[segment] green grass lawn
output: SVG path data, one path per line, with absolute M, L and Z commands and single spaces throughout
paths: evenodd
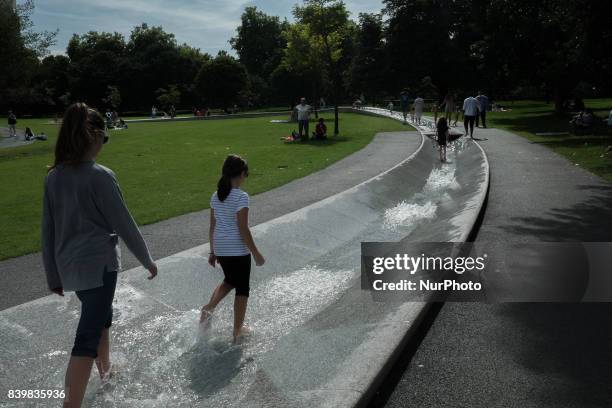
M 548 105 L 540 101 L 521 101 L 512 103 L 508 102 L 498 102 L 503 105 L 511 108 L 511 111 L 503 112 L 488 112 L 489 125 L 507 130 L 525 137 L 534 143 L 538 143 L 546 146 L 584 168 L 612 182 L 612 152 L 606 152 L 608 146 L 612 145 L 612 129 L 599 123 L 595 129 L 583 135 L 572 135 L 569 123 L 570 115 L 561 117 L 554 115 L 554 104 Z M 601 122 L 603 118 L 607 118 L 612 106 L 612 99 L 593 99 L 584 101 L 587 107 L 593 109 L 598 117 L 597 121 Z M 570 134 L 550 136 L 539 136 L 535 134 L 543 132 L 568 132 Z
M 329 141 L 291 144 L 282 143 L 279 139 L 296 128 L 296 124 L 273 124 L 269 121 L 278 117 L 204 121 L 145 123 L 131 124 L 129 130 L 111 131 L 111 139 L 99 157 L 98 162 L 113 169 L 117 174 L 128 205 L 139 224 L 151 223 L 189 212 L 207 208 L 218 179 L 222 162 L 228 153 L 238 153 L 249 161 L 250 175 L 244 189 L 251 194 L 256 194 L 312 173 L 366 146 L 377 132 L 408 129 L 395 120 L 343 113 L 340 118 L 341 135 Z M 47 167 L 53 161 L 53 149 L 59 128 L 47 119 L 25 119 L 19 121 L 19 128 L 31 127 L 36 133 L 43 131 L 50 137 L 48 141 L 25 146 L 0 150 L 0 232 L 0 260 L 39 250 L 39 229 L 43 183 Z M 332 115 L 325 115 L 329 129 L 333 129 Z

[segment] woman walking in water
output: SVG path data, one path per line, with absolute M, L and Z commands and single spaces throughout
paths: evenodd
M 68 107 L 62 123 L 55 149 L 55 161 L 45 179 L 42 231 L 42 249 L 44 266 L 49 290 L 63 297 L 65 291 L 74 291 L 81 304 L 81 314 L 65 378 L 66 393 L 64 407 L 80 407 L 88 382 L 94 360 L 101 379 L 105 381 L 111 377 L 110 344 L 110 327 L 112 323 L 112 305 L 120 262 L 120 253 L 118 237 L 122 238 L 130 250 L 149 271 L 151 280 L 157 275 L 157 266 L 153 261 L 138 228 L 126 206 L 114 174 L 111 170 L 96 163 L 95 159 L 108 139 L 105 128 L 105 121 L 99 113 L 81 102 Z
M 211 209 L 209 235 L 210 245 L 209 264 L 215 268 L 217 261 L 221 266 L 225 279 L 214 290 L 208 304 L 203 306 L 200 319 L 201 323 L 208 324 L 217 305 L 231 290 L 235 288 L 233 338 L 235 343 L 242 336 L 248 334 L 248 329 L 243 326 L 248 301 L 251 260 L 251 254 L 257 266 L 263 265 L 265 261 L 255 245 L 248 223 L 249 195 L 239 188 L 248 176 L 248 166 L 245 160 L 236 155 L 229 155 L 224 162 L 217 190 L 212 196 L 210 205 Z

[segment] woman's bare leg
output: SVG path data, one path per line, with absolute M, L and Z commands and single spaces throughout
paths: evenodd
M 71 356 L 68 366 L 65 378 L 65 390 L 66 394 L 64 402 L 64 408 L 80 408 L 86 390 L 94 359 L 90 357 L 75 356 Z
M 234 339 L 236 339 L 240 333 L 241 328 L 242 329 L 246 312 L 247 307 L 248 297 L 246 296 L 236 295 L 234 305 L 234 327 L 233 331 Z
M 95 361 L 98 371 L 100 378 L 103 378 L 105 374 L 107 374 L 111 367 L 110 354 L 110 332 L 109 328 L 105 328 L 102 332 L 100 340 L 97 351 L 98 355 Z
M 213 292 L 209 301 L 209 303 L 203 306 L 200 320 L 201 322 L 205 319 L 206 315 L 204 312 L 211 312 L 215 309 L 218 304 L 233 288 L 233 287 L 222 281 Z

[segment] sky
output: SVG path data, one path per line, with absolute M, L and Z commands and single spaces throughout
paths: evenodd
M 230 50 L 229 40 L 235 33 L 235 29 L 240 23 L 240 16 L 246 6 L 254 6 L 268 14 L 275 15 L 292 20 L 292 7 L 302 0 L 255 0 L 251 1 L 237 0 L 60 0 L 35 0 L 35 10 L 33 16 L 34 28 L 39 31 L 59 29 L 57 43 L 49 50 L 54 54 L 63 54 L 70 39 L 74 33 L 82 34 L 92 30 L 96 31 L 119 32 L 127 38 L 132 28 L 144 22 L 156 26 L 161 25 L 165 31 L 174 33 L 179 43 L 185 43 L 214 55 L 220 50 Z M 351 15 L 355 20 L 360 12 L 379 12 L 382 8 L 382 0 L 344 0 Z

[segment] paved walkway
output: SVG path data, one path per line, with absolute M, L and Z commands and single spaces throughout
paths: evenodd
M 251 215 L 251 224 L 256 225 L 301 208 L 354 186 L 396 165 L 415 151 L 421 143 L 421 139 L 416 132 L 391 132 L 377 135 L 368 146 L 320 171 L 264 193 L 252 197 L 253 206 L 256 210 Z M 142 227 L 142 231 L 149 245 L 154 258 L 158 259 L 208 242 L 209 210 L 203 210 Z M 0 286 L 3 294 L 0 298 L 0 310 L 44 296 L 48 294 L 41 262 L 41 255 L 37 253 L 7 260 L 0 263 Z M 139 265 L 126 248 L 122 248 L 124 270 Z
M 30 144 L 35 141 L 28 141 L 24 140 L 24 135 L 22 130 L 17 129 L 17 137 L 9 137 L 9 132 L 8 128 L 4 127 L 0 127 L 0 148 L 5 148 L 21 146 Z
M 447 303 L 443 307 L 388 402 L 387 407 L 505 407 L 555 407 L 610 407 L 612 399 L 612 324 L 612 304 L 502 304 L 498 305 Z M 491 168 L 491 183 L 488 207 L 476 241 L 482 242 L 543 241 L 612 241 L 612 185 L 573 164 L 545 147 L 504 131 L 477 129 L 475 136 L 489 139 L 480 143 L 487 153 Z

